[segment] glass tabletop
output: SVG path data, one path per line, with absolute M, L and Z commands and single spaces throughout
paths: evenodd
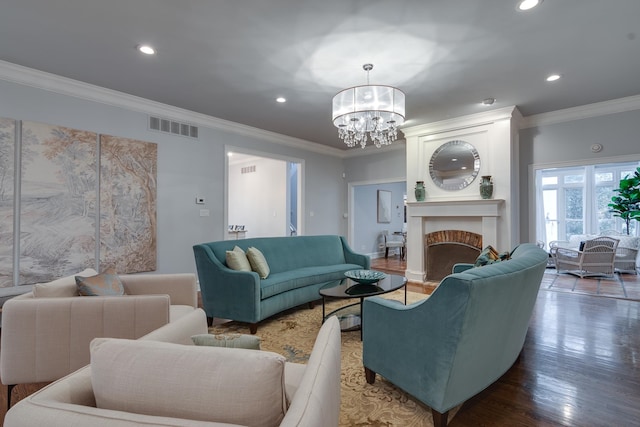
M 397 290 L 405 286 L 407 282 L 406 277 L 397 275 L 387 274 L 386 277 L 374 283 L 361 284 L 347 278 L 339 281 L 328 284 L 319 290 L 320 295 L 335 298 L 350 298 L 365 297 L 383 294 Z

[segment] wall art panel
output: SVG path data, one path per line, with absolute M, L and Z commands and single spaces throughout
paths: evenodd
M 100 269 L 114 265 L 119 273 L 129 273 L 155 270 L 157 262 L 156 215 L 157 144 L 102 134 L 100 140 L 101 181 L 100 186 Z
M 13 230 L 14 205 L 13 201 L 14 191 L 15 125 L 15 121 L 11 119 L 0 118 L 0 287 L 7 287 L 13 285 Z
M 95 243 L 97 176 L 97 133 L 46 124 L 24 121 L 22 125 L 21 152 L 20 237 L 19 284 L 29 284 L 43 282 L 75 273 L 87 267 L 95 267 Z

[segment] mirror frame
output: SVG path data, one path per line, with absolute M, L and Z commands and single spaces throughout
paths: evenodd
M 435 185 L 444 190 L 455 191 L 461 190 L 469 186 L 475 179 L 478 175 L 480 170 L 480 160 L 479 153 L 473 145 L 465 141 L 459 140 L 452 140 L 443 144 L 435 150 L 431 157 L 429 164 L 429 173 Z M 451 147 L 458 147 L 463 149 L 467 149 L 469 154 L 473 157 L 473 169 L 469 174 L 463 175 L 455 179 L 455 182 L 451 183 L 445 183 L 438 174 L 438 171 L 433 167 L 439 155 L 443 155 L 442 152 Z

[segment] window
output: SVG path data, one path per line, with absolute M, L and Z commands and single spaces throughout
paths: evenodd
M 538 169 L 535 175 L 537 216 L 536 227 L 536 238 L 547 243 L 554 240 L 568 240 L 572 234 L 599 234 L 604 231 L 613 230 L 626 234 L 626 227 L 624 221 L 614 216 L 609 210 L 608 205 L 615 194 L 614 189 L 618 188 L 620 180 L 633 173 L 640 164 L 640 162 L 628 162 L 560 168 Z M 638 220 L 630 223 L 630 234 L 636 236 L 640 235 Z

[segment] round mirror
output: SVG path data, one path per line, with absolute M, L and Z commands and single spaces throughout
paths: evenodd
M 463 189 L 473 182 L 479 172 L 480 166 L 480 159 L 477 151 L 474 146 L 464 141 L 458 140 L 453 140 L 447 142 L 439 147 L 432 155 L 429 165 L 429 171 L 432 179 L 437 186 L 445 190 L 459 190 Z

